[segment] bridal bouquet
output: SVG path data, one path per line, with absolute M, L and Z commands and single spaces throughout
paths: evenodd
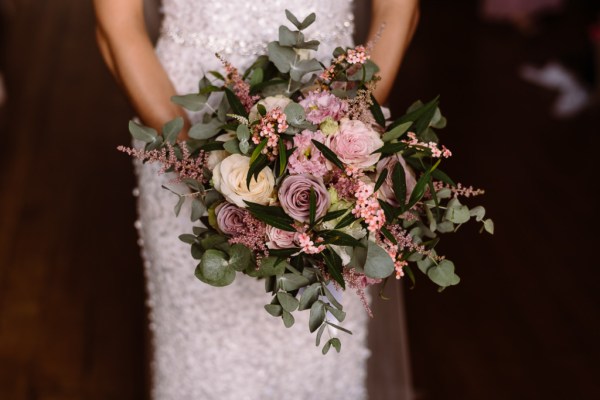
M 493 224 L 481 206 L 469 208 L 458 199 L 484 193 L 456 183 L 439 168 L 442 160 L 451 157 L 451 151 L 439 143 L 435 130 L 446 126 L 436 98 L 428 103 L 415 102 L 405 115 L 393 121 L 387 120 L 372 93 L 377 83 L 377 66 L 370 60 L 368 47 L 337 48 L 329 65 L 325 66 L 310 56 L 320 42 L 305 40 L 303 32 L 316 18 L 313 13 L 301 22 L 287 11 L 293 30 L 281 25 L 278 40 L 268 44 L 268 54 L 259 57 L 243 74 L 221 56 L 225 73 L 212 72 L 200 80 L 199 92 L 171 99 L 192 112 L 200 112 L 201 120 L 190 128 L 188 141 L 176 141 L 184 125 L 180 118 L 165 124 L 161 136 L 154 130 L 131 121 L 130 130 L 133 137 L 146 143 L 145 149 L 119 148 L 146 162 L 161 162 L 161 172 L 172 172 L 191 189 L 189 193 L 177 193 L 176 215 L 187 198 L 191 200 L 191 220 L 196 223 L 192 232 L 183 233 L 179 238 L 190 245 L 192 257 L 199 261 L 194 275 L 203 282 L 217 287 L 231 284 L 239 273 L 262 279 L 273 300 L 264 307 L 270 315 L 281 318 L 286 328 L 294 324 L 294 311 L 309 310 L 309 330 L 316 333 L 317 347 L 327 324 L 348 333 L 340 324 L 345 318 L 344 308 L 331 292 L 351 287 L 363 300 L 366 286 L 406 276 L 414 282 L 414 266 L 442 289 L 460 283 L 453 262 L 435 252 L 442 233 L 453 232 L 472 218 L 482 224 L 482 229 L 493 234 Z M 325 342 L 323 352 L 342 347 L 338 337 Z

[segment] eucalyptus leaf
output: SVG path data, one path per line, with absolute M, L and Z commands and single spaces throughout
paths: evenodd
M 294 61 L 290 67 L 290 76 L 293 80 L 298 81 L 302 80 L 302 77 L 308 73 L 318 71 L 322 69 L 321 64 L 315 59 L 304 60 Z
M 179 240 L 180 240 L 185 243 L 189 244 L 193 244 L 196 243 L 196 236 L 192 234 L 183 234 L 179 236 Z
M 446 287 L 458 284 L 460 282 L 460 278 L 454 273 L 455 267 L 453 263 L 449 260 L 444 260 L 440 261 L 438 265 L 432 267 L 427 270 L 427 274 L 430 279 L 435 283 L 441 287 Z
M 171 144 L 175 143 L 179 134 L 183 128 L 184 122 L 182 117 L 178 117 L 168 122 L 163 126 L 162 130 L 164 141 Z
M 268 304 L 264 306 L 265 310 L 271 315 L 275 317 L 281 317 L 283 313 L 283 309 L 281 305 L 275 304 Z
M 226 151 L 231 154 L 239 154 L 241 153 L 238 139 L 233 139 L 224 143 L 223 148 L 224 146 L 225 151 Z
M 323 323 L 325 319 L 326 315 L 325 309 L 325 305 L 322 301 L 318 300 L 311 306 L 309 318 L 309 329 L 311 333 L 318 329 Z
M 156 130 L 152 128 L 144 126 L 139 124 L 134 121 L 129 121 L 129 130 L 133 138 L 141 141 L 145 143 L 152 143 L 156 141 L 158 137 L 158 134 Z
M 191 111 L 196 112 L 200 111 L 206 104 L 208 100 L 207 95 L 203 94 L 186 94 L 188 95 L 176 96 L 172 96 L 171 101 L 176 104 L 181 106 L 186 109 Z
M 484 207 L 481 206 L 477 206 L 469 210 L 469 213 L 471 217 L 475 217 L 476 221 L 478 222 L 482 221 L 485 216 L 486 211 Z
M 202 217 L 205 213 L 207 210 L 205 205 L 198 199 L 194 198 L 192 201 L 191 206 L 191 216 L 190 218 L 192 222 L 196 221 Z
M 280 292 L 278 292 L 276 296 L 279 302 L 285 311 L 289 312 L 293 312 L 294 311 L 298 308 L 299 302 L 297 299 L 288 293 Z
M 234 269 L 229 266 L 227 260 L 225 259 L 226 255 L 218 250 L 210 249 L 205 251 L 195 273 L 196 277 L 205 283 L 213 286 L 220 287 L 226 286 L 230 284 L 234 281 L 236 273 Z
M 282 275 L 284 272 L 286 263 L 281 261 L 278 257 L 266 257 L 261 260 L 259 270 L 259 275 L 263 277 Z
M 383 137 L 382 135 L 382 141 L 387 142 L 398 139 L 404 135 L 408 130 L 413 123 L 411 121 L 404 123 L 403 123 L 384 133 Z
M 240 244 L 233 244 L 230 248 L 228 253 L 230 258 L 229 263 L 230 266 L 237 271 L 243 271 L 249 267 L 253 265 L 253 255 L 251 250 L 245 246 Z
M 292 314 L 284 309 L 282 317 L 284 324 L 285 327 L 288 328 L 292 327 L 294 324 L 295 320 Z
M 213 137 L 220 131 L 222 124 L 218 119 L 213 119 L 206 123 L 198 123 L 192 126 L 188 133 L 191 138 L 199 140 L 204 140 L 209 139 Z
M 185 201 L 185 197 L 183 196 L 179 196 L 179 198 L 175 206 L 174 207 L 174 212 L 176 216 L 179 216 L 182 207 Z
M 457 198 L 453 198 L 448 202 L 447 209 L 444 216 L 445 219 L 452 222 L 456 224 L 461 224 L 469 221 L 470 217 L 470 213 L 468 207 L 461 204 Z
M 286 114 L 286 118 L 289 124 L 295 126 L 303 124 L 305 121 L 305 111 L 303 107 L 299 104 L 294 102 L 290 102 L 284 109 L 284 113 Z
M 370 278 L 381 279 L 388 277 L 395 271 L 394 262 L 386 251 L 374 242 L 368 240 L 367 255 L 364 267 L 365 274 Z
M 338 302 L 338 301 L 333 294 L 329 289 L 326 284 L 322 283 L 323 292 L 324 292 L 327 298 L 332 305 L 340 310 L 344 310 L 342 304 Z
M 301 295 L 298 308 L 300 311 L 305 310 L 311 307 L 314 302 L 318 300 L 321 290 L 321 284 L 317 282 L 305 288 Z
M 295 51 L 290 47 L 286 47 L 282 46 L 277 42 L 270 42 L 267 47 L 269 59 L 276 67 L 281 73 L 289 73 L 296 57 Z
M 443 221 L 439 223 L 438 222 L 436 228 L 438 232 L 443 233 L 448 233 L 454 231 L 455 227 L 453 223 L 450 221 Z
M 494 224 L 492 220 L 490 219 L 486 219 L 484 222 L 484 229 L 490 234 L 494 234 Z
M 282 276 L 278 278 L 278 283 L 280 288 L 288 292 L 296 290 L 302 287 L 306 286 L 311 283 L 307 278 L 301 275 L 296 275 L 292 273 L 287 273 Z
M 321 338 L 323 333 L 326 328 L 326 324 L 322 324 L 318 330 L 316 337 L 316 346 L 319 346 L 320 344 Z
M 326 304 L 326 310 L 332 314 L 335 317 L 338 322 L 343 322 L 346 316 L 346 313 L 343 311 L 334 307 L 328 306 Z

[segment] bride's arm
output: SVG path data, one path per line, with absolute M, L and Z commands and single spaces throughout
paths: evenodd
M 110 70 L 127 94 L 138 115 L 145 124 L 158 129 L 166 122 L 178 116 L 185 117 L 185 113 L 181 108 L 170 102 L 170 97 L 176 94 L 173 85 L 158 59 L 146 30 L 143 12 L 143 0 L 94 0 L 97 19 L 97 37 L 101 53 Z
M 386 101 L 390 93 L 404 55 L 413 36 L 419 19 L 419 0 L 372 0 L 372 15 L 369 36 L 369 41 L 376 40 L 375 45 L 371 52 L 371 58 L 380 68 L 380 75 L 383 79 L 379 82 L 374 95 L 381 104 Z M 377 38 L 379 31 L 381 35 Z

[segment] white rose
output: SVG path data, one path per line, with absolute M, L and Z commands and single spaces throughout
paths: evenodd
M 242 208 L 246 207 L 245 201 L 247 201 L 265 205 L 269 204 L 273 197 L 275 181 L 273 173 L 270 168 L 264 168 L 259 174 L 256 180 L 252 179 L 249 189 L 246 184 L 246 179 L 250 163 L 250 158 L 239 154 L 232 154 L 216 165 L 213 171 L 213 182 L 214 188 L 218 191 L 231 203 L 233 203 Z
M 231 154 L 224 150 L 215 150 L 210 152 L 209 151 L 209 155 L 207 159 L 207 167 L 209 170 L 213 170 L 217 164 Z M 215 141 L 219 141 L 226 142 L 237 137 L 235 132 L 229 132 L 216 137 Z
M 260 119 L 260 114 L 258 113 L 257 104 L 263 105 L 267 112 L 271 111 L 276 108 L 279 108 L 283 111 L 287 105 L 291 102 L 291 99 L 282 95 L 278 95 L 274 96 L 271 96 L 259 101 L 258 103 L 252 107 L 249 113 L 249 118 L 250 122 Z

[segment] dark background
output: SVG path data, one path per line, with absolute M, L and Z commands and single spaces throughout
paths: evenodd
M 439 94 L 449 123 L 441 138 L 455 154 L 444 170 L 488 192 L 480 201 L 497 223 L 495 236 L 479 235 L 475 226 L 466 226 L 442 244 L 457 266 L 462 283 L 441 294 L 421 275 L 415 288 L 405 292 L 415 388 L 420 399 L 600 399 L 599 335 L 600 275 L 596 252 L 599 244 L 596 188 L 600 114 L 593 107 L 568 120 L 552 118 L 549 110 L 557 94 L 521 81 L 516 71 L 523 64 L 559 60 L 593 85 L 593 51 L 586 30 L 595 17 L 595 1 L 569 1 L 562 13 L 542 19 L 539 33 L 526 37 L 506 24 L 492 24 L 481 20 L 476 1 L 423 1 L 421 22 L 398 79 L 390 108 L 397 116 L 416 98 L 427 100 Z M 90 2 L 78 0 L 2 0 L 8 2 L 2 23 L 2 68 L 9 91 L 9 101 L 0 111 L 0 400 L 143 399 L 147 389 L 145 349 L 146 337 L 143 275 L 133 225 L 135 214 L 131 160 L 115 151 L 115 146 L 129 142 L 126 124 L 133 113 L 101 62 L 94 40 L 94 18 Z

